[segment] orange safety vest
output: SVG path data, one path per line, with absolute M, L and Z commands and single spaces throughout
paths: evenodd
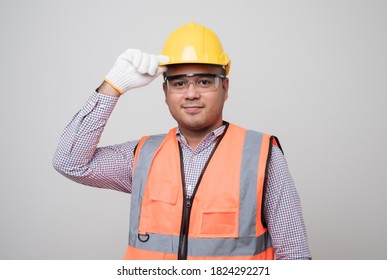
M 129 236 L 129 244 L 125 255 L 125 259 L 232 259 L 274 259 L 274 253 L 270 237 L 264 224 L 263 213 L 264 190 L 268 161 L 273 143 L 279 145 L 275 137 L 246 129 L 227 123 L 225 131 L 215 147 L 200 177 L 191 199 L 186 198 L 182 154 L 176 135 L 176 129 L 171 129 L 167 135 L 143 137 L 137 147 L 134 161 Z

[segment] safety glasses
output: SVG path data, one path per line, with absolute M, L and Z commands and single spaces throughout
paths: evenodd
M 165 76 L 164 79 L 167 85 L 168 92 L 172 94 L 185 94 L 188 90 L 189 86 L 192 84 L 197 92 L 202 93 L 207 92 L 216 91 L 219 85 L 221 79 L 225 78 L 224 75 L 208 73 L 190 73 L 188 74 L 184 74 L 169 76 Z

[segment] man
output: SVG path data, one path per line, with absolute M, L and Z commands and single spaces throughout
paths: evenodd
M 190 23 L 174 31 L 167 40 L 162 55 L 153 55 L 130 49 L 120 55 L 100 87 L 92 95 L 81 111 L 77 113 L 65 130 L 60 140 L 54 159 L 54 167 L 65 176 L 82 184 L 131 193 L 129 243 L 125 258 L 130 259 L 311 259 L 299 198 L 277 138 L 266 134 L 245 129 L 224 121 L 222 117 L 223 106 L 228 97 L 230 61 L 215 33 L 202 25 Z M 120 95 L 132 89 L 147 85 L 163 72 L 164 78 L 163 88 L 166 103 L 178 126 L 165 135 L 151 136 L 113 146 L 96 148 L 102 131 Z

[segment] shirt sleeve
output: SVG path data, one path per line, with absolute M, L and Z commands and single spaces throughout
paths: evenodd
M 276 259 L 311 259 L 311 254 L 309 249 L 306 230 L 303 217 L 300 199 L 285 159 L 279 147 L 273 146 L 271 157 L 268 168 L 267 185 L 264 212 L 267 223 L 269 233 L 272 239 Z
M 72 119 L 65 129 L 61 136 L 54 156 L 53 163 L 54 168 L 60 173 L 66 177 L 78 183 L 90 186 L 115 190 L 130 193 L 132 180 L 132 168 L 134 155 L 134 151 L 137 141 L 132 141 L 116 145 L 104 147 L 97 147 L 102 133 L 107 122 L 119 98 L 94 92 L 90 97 L 84 106 Z

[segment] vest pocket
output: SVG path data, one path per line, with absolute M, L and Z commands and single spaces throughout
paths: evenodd
M 180 225 L 177 221 L 181 222 L 181 204 L 178 198 L 181 193 L 179 186 L 170 184 L 154 184 L 148 188 L 145 192 L 142 203 L 141 208 L 139 224 L 139 233 L 143 234 L 150 233 L 156 233 L 178 235 L 180 231 Z
M 153 185 L 150 189 L 150 198 L 155 201 L 161 202 L 175 205 L 176 204 L 179 192 L 179 186 L 171 185 L 167 185 L 162 184 L 158 185 Z
M 228 237 L 233 238 L 238 236 L 238 209 L 202 209 L 200 217 L 200 228 L 199 237 Z

